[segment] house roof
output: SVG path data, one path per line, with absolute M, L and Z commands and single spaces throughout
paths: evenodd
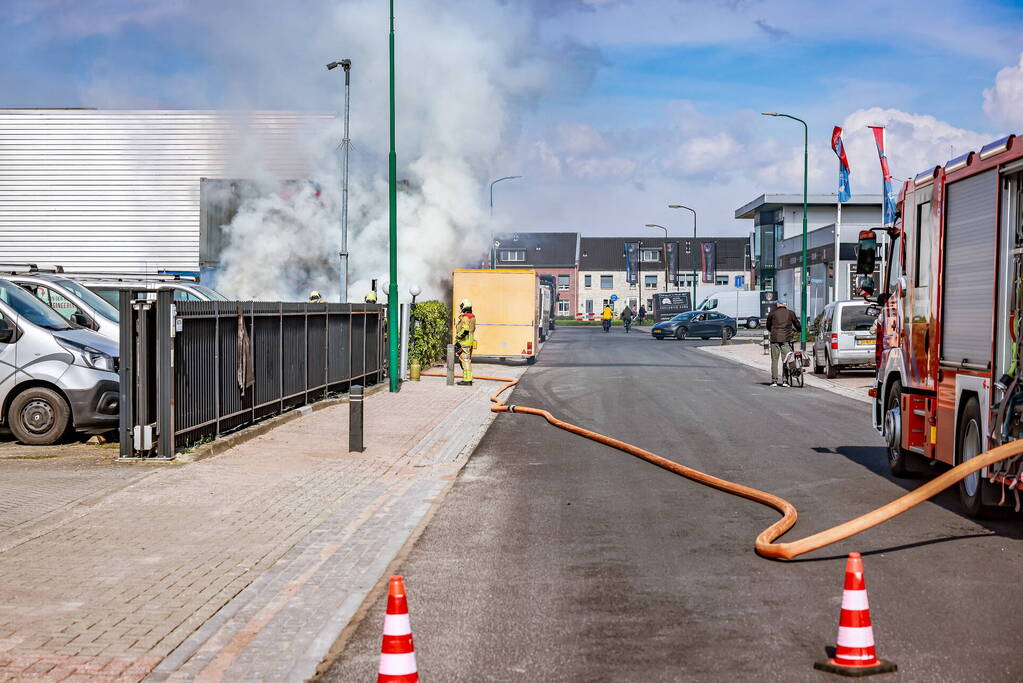
M 642 236 L 644 237 L 582 237 L 580 241 L 579 269 L 585 271 L 607 270 L 625 270 L 624 242 L 641 242 L 644 248 L 658 249 L 658 260 L 665 241 L 663 237 Z M 717 243 L 717 269 L 722 270 L 743 270 L 745 266 L 745 254 L 748 241 L 747 237 L 709 237 L 696 239 L 698 245 L 711 242 Z M 669 237 L 668 242 L 679 242 L 679 272 L 691 270 L 693 266 L 692 255 L 694 251 L 691 247 L 693 238 Z M 654 268 L 654 263 L 644 262 L 643 269 Z M 658 261 L 663 270 L 663 261 Z M 698 255 L 700 247 L 695 250 Z
M 499 233 L 494 236 L 495 242 L 500 243 L 496 250 L 520 249 L 525 251 L 525 261 L 503 264 L 499 256 L 496 264 L 497 268 L 520 268 L 524 266 L 543 267 L 575 267 L 577 258 L 579 235 L 574 232 L 520 232 L 516 233 Z

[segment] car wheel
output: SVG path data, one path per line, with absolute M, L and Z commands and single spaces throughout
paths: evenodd
M 961 464 L 982 453 L 982 431 L 979 404 L 976 398 L 971 397 L 967 402 L 960 418 L 957 441 L 956 456 L 956 465 Z M 982 502 L 982 489 L 986 484 L 979 470 L 967 476 L 958 483 L 959 496 L 962 509 L 970 517 L 983 517 L 988 508 Z
M 66 431 L 70 422 L 70 408 L 62 396 L 55 391 L 42 387 L 34 387 L 26 390 L 16 396 L 10 405 L 8 416 L 8 423 L 12 432 L 20 442 L 30 445 L 48 445 L 57 441 Z
M 901 431 L 902 427 L 901 414 L 901 385 L 900 381 L 895 381 L 889 391 L 884 415 L 883 434 L 886 441 L 888 459 L 891 473 L 898 477 L 906 477 L 910 475 L 907 465 L 907 461 L 910 456 L 909 452 L 901 448 Z
M 749 329 L 755 329 L 759 328 L 760 324 L 760 319 L 755 317 L 751 317 L 746 320 L 745 326 Z
M 722 339 L 725 340 L 731 339 L 735 334 L 735 330 L 730 327 L 724 327 L 722 330 Z
M 687 329 L 684 327 L 678 327 L 675 332 L 675 338 L 681 341 L 686 339 L 687 333 Z
M 830 358 L 829 354 L 825 351 L 824 358 L 824 365 L 823 367 L 825 376 L 829 379 L 835 379 L 838 375 L 838 368 L 832 364 Z
M 819 375 L 823 373 L 824 369 L 823 365 L 818 364 L 817 359 L 817 353 L 815 350 L 813 353 L 813 374 Z

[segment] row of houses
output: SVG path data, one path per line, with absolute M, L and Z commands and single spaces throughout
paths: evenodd
M 664 237 L 586 237 L 574 232 L 519 232 L 495 235 L 493 250 L 489 256 L 495 268 L 532 268 L 541 274 L 554 276 L 557 283 L 557 308 L 559 317 L 573 317 L 578 314 L 597 313 L 616 296 L 618 302 L 626 302 L 637 310 L 641 305 L 651 310 L 654 293 L 661 291 L 692 291 L 695 261 L 697 301 L 710 292 L 722 289 L 747 289 L 750 269 L 749 240 L 743 237 L 726 237 L 699 239 L 685 238 L 668 238 L 667 243 L 678 243 L 677 265 L 672 273 L 666 267 Z M 625 247 L 626 243 L 639 243 L 636 282 L 629 282 Z M 716 256 L 713 270 L 705 269 L 702 257 L 704 243 L 713 245 Z

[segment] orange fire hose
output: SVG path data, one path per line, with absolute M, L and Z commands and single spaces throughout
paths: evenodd
M 1023 453 L 1023 440 L 1010 442 L 979 455 L 947 471 L 910 492 L 872 511 L 844 523 L 796 541 L 783 543 L 773 542 L 795 525 L 798 516 L 796 508 L 783 498 L 757 489 L 725 480 L 685 466 L 633 445 L 558 419 L 548 411 L 529 407 L 507 404 L 499 395 L 518 384 L 518 379 L 476 375 L 474 379 L 504 382 L 490 397 L 493 412 L 515 412 L 541 416 L 554 426 L 623 451 L 669 471 L 710 487 L 760 503 L 779 511 L 783 517 L 759 533 L 755 542 L 756 552 L 766 558 L 787 560 L 835 543 L 867 530 L 911 509 L 975 472 L 994 463 Z M 441 373 L 422 373 L 423 377 L 446 377 Z

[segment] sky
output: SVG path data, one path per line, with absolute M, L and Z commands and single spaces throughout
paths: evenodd
M 766 110 L 802 117 L 809 126 L 810 192 L 836 192 L 838 163 L 829 145 L 833 125 L 844 126 L 854 193 L 879 193 L 881 184 L 877 156 L 866 125 L 888 124 L 888 156 L 896 178 L 906 178 L 1023 126 L 1023 3 L 991 0 L 917 0 L 828 3 L 773 0 L 396 0 L 399 173 L 445 185 L 430 210 L 450 213 L 456 226 L 478 235 L 488 229 L 578 231 L 588 235 L 637 235 L 653 222 L 685 235 L 692 229 L 691 214 L 666 208 L 676 202 L 698 209 L 701 235 L 743 235 L 750 223 L 734 219 L 735 209 L 765 192 L 799 192 L 802 180 L 802 127 L 793 120 L 760 116 Z M 6 47 L 0 70 L 0 107 L 341 109 L 341 78 L 322 65 L 345 56 L 353 59 L 353 180 L 369 187 L 386 174 L 386 2 L 365 0 L 222 1 L 176 0 L 0 0 L 0 43 Z M 494 187 L 494 219 L 488 217 L 488 181 L 506 175 L 524 176 Z

